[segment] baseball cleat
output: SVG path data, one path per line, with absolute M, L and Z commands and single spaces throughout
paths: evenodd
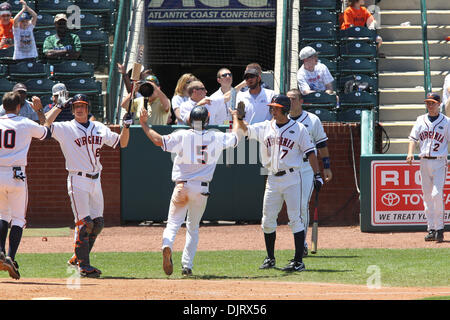
M 9 274 L 13 279 L 19 280 L 20 278 L 20 274 L 18 270 L 19 268 L 18 264 L 9 257 L 6 257 L 4 263 L 3 261 L 3 266 L 5 267 Z
M 435 239 L 437 243 L 442 243 L 444 240 L 444 229 L 439 229 L 441 230 L 437 230 L 436 233 Z
M 282 271 L 293 272 L 300 272 L 305 270 L 305 266 L 303 262 L 299 262 L 294 260 L 291 260 L 288 265 L 287 265 L 281 269 Z
M 263 264 L 258 268 L 261 269 L 267 269 L 274 268 L 275 266 L 275 258 L 272 259 L 268 257 L 266 257 L 263 262 Z
M 75 254 L 67 261 L 68 266 L 73 267 L 78 267 L 79 263 L 79 262 Z
M 172 251 L 170 247 L 164 247 L 163 250 L 163 269 L 166 274 L 167 275 L 171 275 L 173 272 L 172 252 Z
M 80 268 L 80 273 L 81 277 L 94 278 L 99 278 L 102 273 L 100 270 L 92 266 L 86 266 L 82 268 Z
M 436 231 L 434 230 L 429 230 L 428 234 L 425 237 L 425 241 L 435 241 L 436 239 Z
M 0 270 L 2 271 L 6 271 L 8 270 L 6 266 L 4 266 L 4 264 L 6 257 L 4 253 L 2 252 L 0 252 Z
M 183 267 L 182 271 L 182 275 L 185 277 L 193 276 L 192 275 L 192 269 L 185 267 Z

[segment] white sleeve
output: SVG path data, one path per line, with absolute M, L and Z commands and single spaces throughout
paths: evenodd
M 328 67 L 322 64 L 323 68 L 322 74 L 323 78 L 323 83 L 326 85 L 331 83 L 335 80 L 334 79 L 329 70 Z
M 171 104 L 173 109 L 174 110 L 180 107 L 181 103 L 183 102 L 181 97 L 178 95 L 174 95 L 171 100 Z
M 64 135 L 64 127 L 62 122 L 54 122 L 51 126 L 50 128 L 52 136 L 52 138 L 53 138 L 59 142 L 60 141 L 61 141 Z
M 47 128 L 38 124 L 35 122 L 28 119 L 27 124 L 29 131 L 30 129 L 31 136 L 40 140 L 43 140 L 47 135 Z
M 104 138 L 105 144 L 113 148 L 116 148 L 120 140 L 120 135 L 115 132 L 111 131 L 111 129 L 105 126 L 106 132 L 106 134 Z
M 270 122 L 266 120 L 266 121 L 256 123 L 252 125 L 248 125 L 247 128 L 247 134 L 249 139 L 254 139 L 262 143 L 264 142 L 264 134 L 266 127 L 266 126 L 270 126 Z
M 298 69 L 300 70 L 297 72 L 297 77 L 298 87 L 302 94 L 306 94 L 307 91 L 311 90 L 309 85 L 306 80 L 305 75 L 300 71 L 302 69 Z
M 182 145 L 182 130 L 178 130 L 171 133 L 172 134 L 162 136 L 162 140 L 163 144 L 161 147 L 164 151 L 171 152 L 176 152 L 181 149 Z
M 217 112 L 216 113 L 215 124 L 220 125 L 224 125 L 224 123 L 227 118 L 227 114 L 225 101 L 223 97 L 219 97 L 221 98 L 217 98 L 213 99 L 211 103 L 213 104 L 216 109 Z
M 418 123 L 419 123 L 419 119 L 418 117 L 410 133 L 409 137 L 408 137 L 410 141 L 418 142 L 419 140 L 419 128 L 420 130 Z
M 321 123 L 319 119 L 315 119 L 313 127 L 313 132 L 312 130 L 313 136 L 313 141 L 315 144 L 316 145 L 320 143 L 328 140 L 328 138 Z
M 236 133 L 232 132 L 228 133 L 222 133 L 223 135 L 223 149 L 229 148 L 232 147 L 236 147 L 238 143 L 238 137 Z
M 311 140 L 311 138 L 308 131 L 304 125 L 300 123 L 298 123 L 300 130 L 300 136 L 299 145 L 300 149 L 303 153 L 307 153 L 315 150 L 315 147 Z

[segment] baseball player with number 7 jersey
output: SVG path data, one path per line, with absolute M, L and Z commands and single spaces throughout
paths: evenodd
M 448 144 L 450 136 L 450 119 L 440 112 L 440 106 L 441 100 L 439 95 L 435 93 L 429 93 L 425 101 L 428 113 L 418 117 L 413 127 L 409 136 L 410 141 L 406 160 L 410 165 L 414 159 L 414 149 L 417 142 L 420 146 L 420 169 L 423 198 L 425 214 L 427 219 L 427 229 L 428 233 L 425 237 L 425 241 L 432 241 L 443 242 L 444 236 L 444 205 L 443 192 L 447 171 Z

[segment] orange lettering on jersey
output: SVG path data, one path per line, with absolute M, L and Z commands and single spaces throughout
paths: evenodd
M 82 145 L 85 146 L 87 142 L 87 141 L 86 137 L 82 137 L 81 139 L 82 141 Z
M 80 139 L 76 139 L 74 142 L 80 147 L 81 147 L 81 143 Z

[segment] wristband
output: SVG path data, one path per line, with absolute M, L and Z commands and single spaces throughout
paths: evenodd
M 328 157 L 324 157 L 323 159 L 322 157 L 323 165 L 324 169 L 329 169 L 330 167 L 330 158 Z

